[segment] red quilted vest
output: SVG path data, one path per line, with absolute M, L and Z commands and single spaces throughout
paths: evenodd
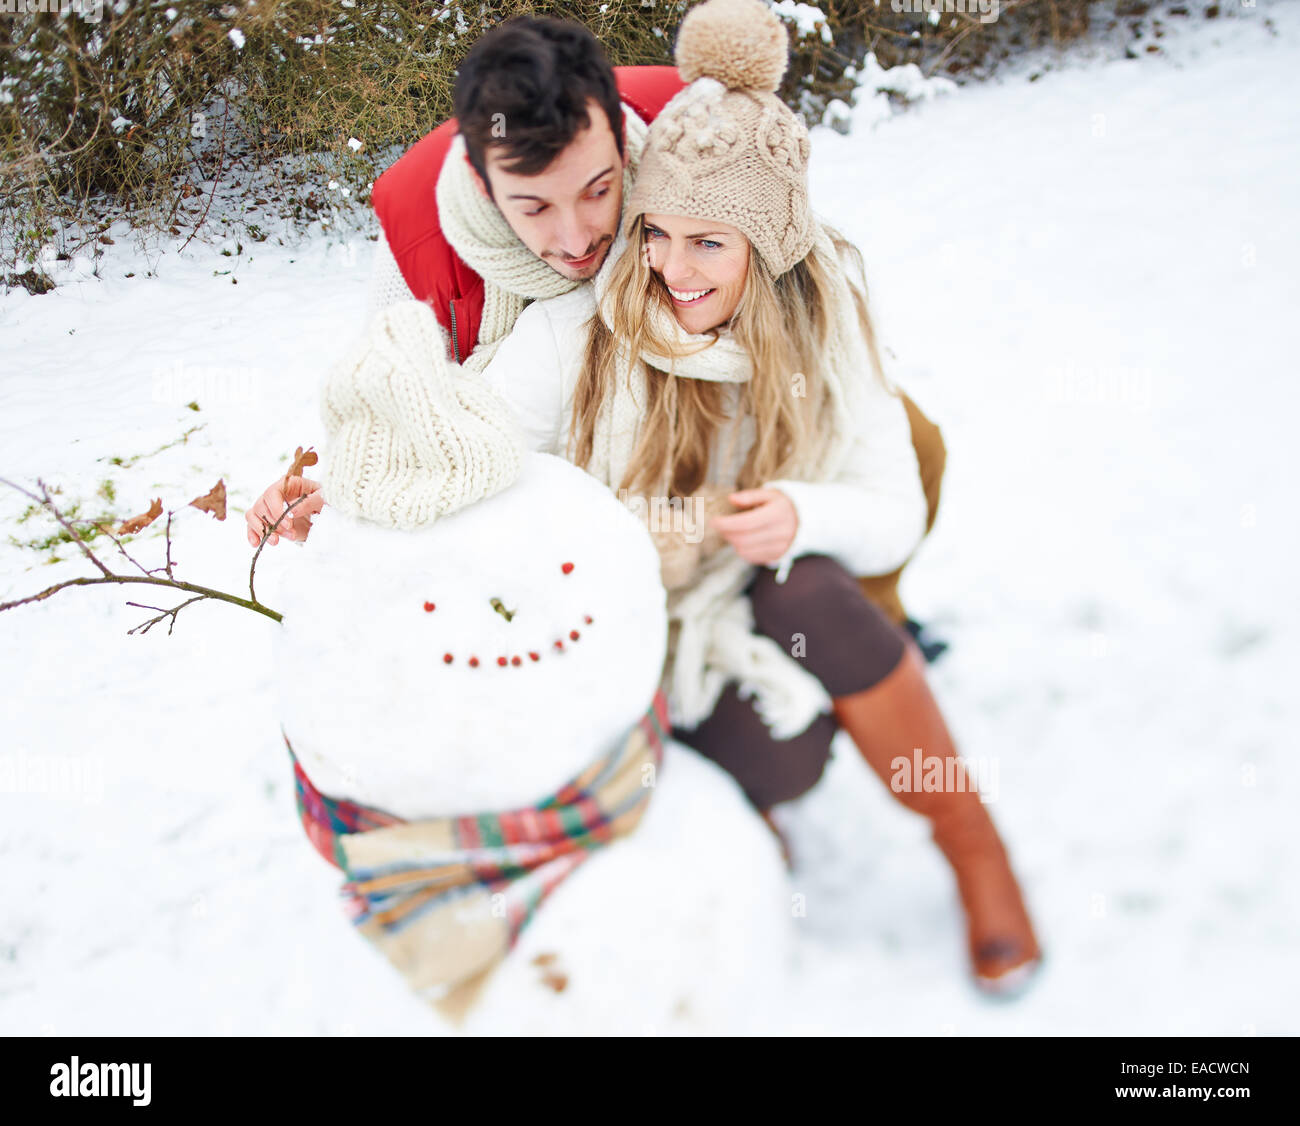
M 444 158 L 457 130 L 454 117 L 428 133 L 380 176 L 372 189 L 372 203 L 405 282 L 415 297 L 429 304 L 452 339 L 453 357 L 457 362 L 468 356 L 477 342 L 484 301 L 484 280 L 458 256 L 441 232 L 434 191 Z M 621 98 L 648 124 L 684 85 L 675 67 L 669 66 L 613 67 Z

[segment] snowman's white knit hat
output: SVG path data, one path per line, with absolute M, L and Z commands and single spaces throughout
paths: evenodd
M 512 408 L 479 377 L 451 364 L 433 310 L 419 301 L 405 301 L 386 308 L 374 316 L 365 335 L 328 375 L 322 397 L 322 414 L 327 432 L 322 490 L 327 503 L 348 514 L 393 528 L 413 530 L 508 487 L 518 478 L 525 446 Z

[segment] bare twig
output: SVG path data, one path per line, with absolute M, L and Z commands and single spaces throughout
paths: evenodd
M 173 563 L 171 553 L 172 542 L 170 533 L 173 515 L 173 511 L 168 509 L 167 516 L 167 521 L 165 529 L 166 555 L 166 561 L 163 569 L 168 578 L 174 578 L 173 571 Z
M 259 557 L 266 543 L 270 537 L 293 508 L 308 498 L 312 494 L 304 494 L 286 505 L 285 509 L 274 521 L 269 523 L 263 518 L 263 531 L 261 539 L 252 558 L 249 575 L 249 593 L 253 602 L 257 602 L 254 586 L 255 571 Z
M 222 132 L 219 150 L 218 166 L 213 178 L 213 186 L 203 213 L 193 231 L 179 249 L 177 253 L 182 253 L 205 223 L 213 201 L 225 160 L 226 146 L 226 131 L 229 113 L 229 100 L 228 95 L 224 100 Z
M 95 526 L 102 533 L 109 537 L 124 557 L 145 575 L 153 573 L 132 557 L 116 534 L 106 525 L 102 524 L 96 524 Z
M 164 618 L 170 618 L 167 635 L 171 636 L 177 615 L 181 609 L 195 602 L 203 600 L 204 595 L 198 595 L 169 610 L 159 607 L 132 602 L 127 602 L 127 605 L 162 611 L 159 615 L 127 631 L 130 635 L 138 632 L 142 635 Z
M 0 478 L 0 484 L 5 484 L 49 510 L 60 525 L 64 528 L 81 551 L 103 575 L 109 576 L 113 574 L 95 555 L 76 530 L 65 518 L 54 504 L 43 481 L 38 479 L 37 484 L 41 491 L 41 496 L 37 496 L 28 490 L 10 481 Z

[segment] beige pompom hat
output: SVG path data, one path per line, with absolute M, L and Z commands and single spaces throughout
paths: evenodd
M 788 65 L 789 41 L 785 25 L 762 0 L 709 0 L 693 8 L 681 23 L 674 58 L 686 86 L 664 107 L 650 127 L 636 182 L 625 207 L 624 230 L 629 236 L 636 219 L 647 212 L 690 216 L 724 222 L 743 231 L 774 275 L 782 275 L 810 253 L 817 227 L 808 203 L 807 168 L 810 146 L 804 123 L 775 95 Z

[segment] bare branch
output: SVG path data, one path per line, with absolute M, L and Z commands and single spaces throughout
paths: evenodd
M 37 483 L 42 495 L 37 496 L 21 486 L 0 477 L 0 483 L 11 487 L 49 510 L 58 522 L 69 534 L 75 544 L 103 575 L 109 576 L 113 574 L 95 555 L 76 530 L 64 517 L 52 500 L 43 481 L 38 478 Z
M 312 494 L 305 494 L 286 505 L 284 510 L 273 522 L 269 523 L 263 518 L 264 527 L 261 539 L 252 558 L 249 575 L 249 593 L 253 602 L 257 602 L 254 586 L 255 570 L 260 555 L 266 543 L 292 509 L 308 498 Z
M 224 101 L 222 131 L 219 152 L 218 166 L 213 179 L 213 186 L 203 213 L 194 229 L 179 249 L 178 254 L 184 251 L 206 221 L 213 201 L 224 165 L 226 154 L 226 131 L 229 115 L 229 101 L 227 97 Z
M 166 562 L 163 567 L 152 569 L 146 573 L 153 574 L 160 570 L 164 571 L 168 578 L 174 578 L 173 571 L 173 563 L 171 555 L 172 544 L 171 537 L 171 528 L 174 511 L 169 509 L 167 513 L 167 522 L 165 528 Z
M 162 611 L 157 616 L 127 631 L 129 635 L 137 633 L 143 634 L 164 618 L 170 618 L 167 635 L 171 636 L 178 612 L 192 603 L 204 600 L 204 595 L 198 595 L 169 610 L 159 607 L 132 602 L 126 602 L 127 605 Z
M 132 557 L 116 534 L 106 525 L 102 524 L 96 524 L 95 526 L 101 532 L 109 537 L 124 557 L 145 575 L 153 573 Z
M 172 567 L 170 530 L 172 511 L 168 511 L 167 540 L 167 561 L 163 568 L 146 569 L 127 552 L 115 535 L 107 532 L 127 559 L 144 573 L 140 576 L 119 574 L 110 570 L 97 558 L 53 502 L 43 481 L 37 480 L 42 495 L 37 495 L 10 481 L 0 478 L 0 484 L 7 485 L 50 511 L 101 573 L 98 577 L 80 577 L 57 583 L 35 594 L 0 604 L 0 612 L 46 600 L 60 591 L 71 587 L 109 584 L 124 585 L 138 584 L 179 590 L 195 596 L 170 610 L 154 606 L 142 607 L 161 611 L 158 617 L 127 632 L 147 632 L 148 628 L 166 617 L 171 619 L 168 632 L 172 632 L 176 616 L 184 607 L 201 600 L 210 599 L 244 607 L 278 622 L 282 620 L 282 615 L 257 601 L 255 596 L 247 599 L 215 589 L 179 580 L 174 577 Z M 290 504 L 275 522 L 268 526 L 268 536 L 305 496 Z M 160 570 L 166 571 L 166 578 L 155 575 Z M 250 570 L 250 594 L 252 594 L 252 574 Z
M 174 578 L 173 571 L 173 562 L 171 553 L 172 543 L 170 534 L 173 514 L 169 509 L 167 516 L 167 524 L 165 529 L 166 545 L 166 564 L 165 562 L 166 573 L 169 578 Z
M 28 604 L 45 600 L 59 591 L 69 587 L 110 584 L 125 585 L 137 584 L 163 587 L 200 595 L 205 598 L 241 606 L 266 616 L 278 622 L 282 620 L 282 615 L 263 604 L 200 585 L 172 579 L 111 574 L 106 577 L 81 577 L 60 582 L 34 595 L 0 604 L 0 612 Z

